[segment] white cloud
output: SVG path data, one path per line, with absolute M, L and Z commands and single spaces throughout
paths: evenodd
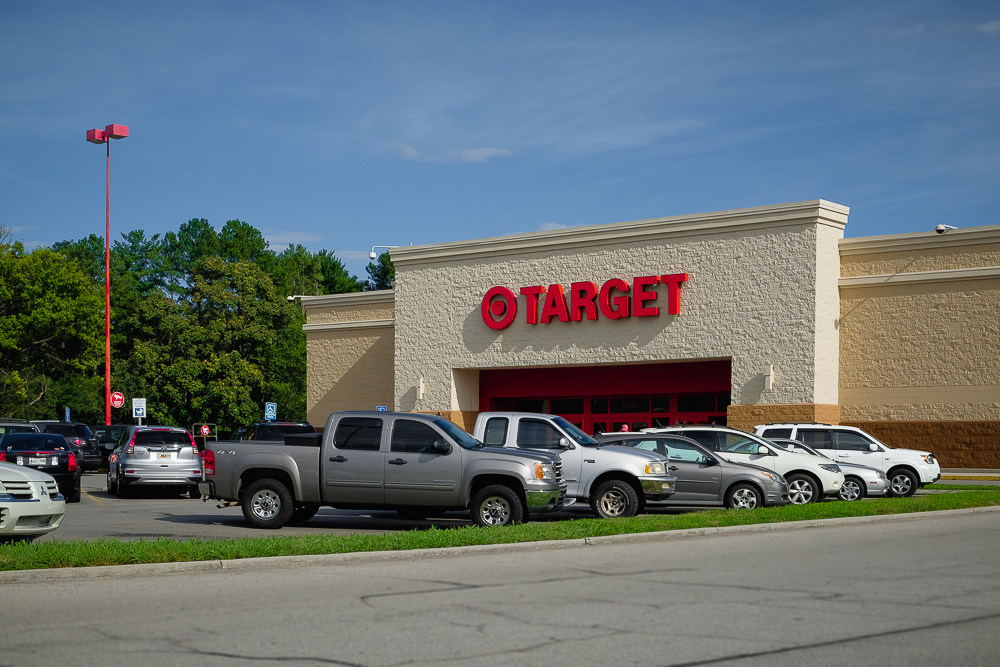
M 977 24 L 975 27 L 975 31 L 990 35 L 996 35 L 1000 34 L 1000 20 L 992 20 L 988 22 Z
M 480 148 L 467 148 L 450 150 L 439 154 L 425 154 L 411 145 L 399 142 L 387 142 L 388 148 L 406 159 L 417 161 L 448 163 L 483 163 L 497 157 L 505 157 L 511 155 L 511 151 L 505 149 L 484 147 Z
M 555 223 L 551 222 L 546 222 L 539 225 L 538 231 L 547 231 L 565 228 L 568 226 L 564 224 Z

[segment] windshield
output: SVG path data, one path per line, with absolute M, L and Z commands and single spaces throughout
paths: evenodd
M 573 439 L 578 444 L 585 446 L 597 446 L 601 443 L 599 443 L 562 417 L 556 416 L 552 420 Z
M 772 444 L 781 449 L 787 452 L 811 455 L 829 459 L 829 457 L 816 450 L 799 442 L 785 439 L 787 440 L 767 440 Z
M 56 435 L 32 433 L 18 433 L 6 435 L 0 439 L 0 449 L 7 451 L 67 451 L 69 448 L 64 437 L 60 435 Z
M 434 424 L 444 431 L 461 446 L 466 449 L 472 449 L 486 446 L 471 435 L 454 424 L 442 418 L 438 418 L 434 420 Z

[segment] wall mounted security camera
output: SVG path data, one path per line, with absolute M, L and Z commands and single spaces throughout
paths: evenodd
M 369 256 L 370 260 L 376 260 L 377 258 L 377 254 L 373 251 L 374 252 L 370 252 Z
M 943 234 L 947 231 L 957 229 L 957 227 L 943 224 L 936 225 L 935 232 L 938 234 Z

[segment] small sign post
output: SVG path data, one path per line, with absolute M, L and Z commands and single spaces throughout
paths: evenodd
M 132 398 L 132 406 L 133 418 L 137 418 L 139 421 L 139 426 L 142 426 L 142 420 L 146 415 L 146 398 Z
M 118 409 L 122 408 L 125 403 L 125 396 L 120 392 L 116 391 L 112 393 L 110 398 L 112 407 Z
M 71 421 L 70 416 L 71 416 L 71 412 L 69 407 L 65 407 L 64 410 L 64 421 L 68 422 Z
M 266 402 L 265 405 L 265 410 L 264 414 L 265 420 L 271 421 L 276 420 L 277 408 L 277 404 L 273 402 Z

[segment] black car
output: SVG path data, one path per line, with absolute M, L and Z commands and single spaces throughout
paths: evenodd
M 263 421 L 252 424 L 241 440 L 268 442 L 283 442 L 285 435 L 307 433 L 316 433 L 315 428 L 308 422 L 274 421 Z
M 81 468 L 72 447 L 63 435 L 51 433 L 9 433 L 0 437 L 0 461 L 37 469 L 52 476 L 67 502 L 76 503 L 81 501 Z
M 102 456 L 102 467 L 107 467 L 109 455 L 115 448 L 122 433 L 132 425 L 126 424 L 114 424 L 110 425 L 97 425 L 90 427 L 98 442 L 98 447 Z
M 63 436 L 76 448 L 83 460 L 79 462 L 84 470 L 95 470 L 101 467 L 103 459 L 97 440 L 90 428 L 85 424 L 77 422 L 37 420 L 32 422 L 43 433 L 55 433 Z

